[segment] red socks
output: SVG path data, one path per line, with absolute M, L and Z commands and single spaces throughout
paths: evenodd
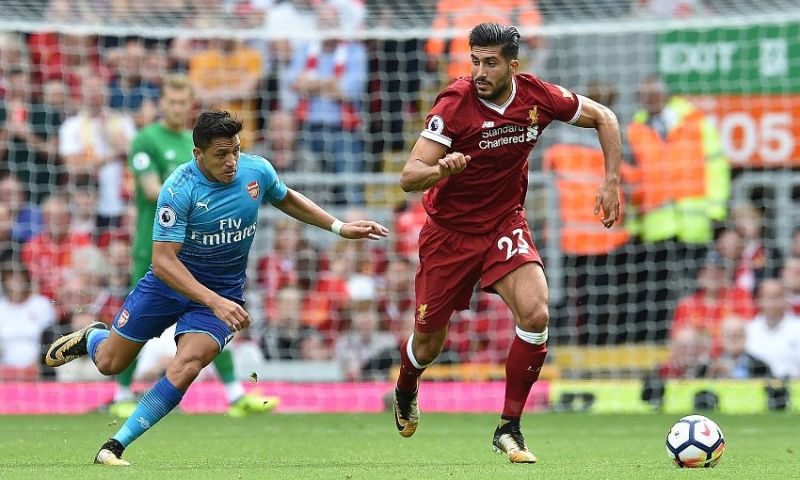
M 506 366 L 506 380 L 505 401 L 502 416 L 508 419 L 520 418 L 533 384 L 538 378 L 547 354 L 547 331 L 540 333 L 525 332 L 517 329 L 518 334 L 514 339 L 508 355 Z M 427 366 L 422 366 L 414 359 L 409 346 L 412 336 L 401 344 L 400 350 L 401 358 L 401 364 L 396 386 L 399 391 L 407 393 L 413 393 L 417 391 L 419 378 Z M 520 334 L 536 341 L 542 341 L 541 344 L 530 343 L 520 338 Z
M 538 378 L 547 353 L 546 340 L 547 336 L 544 332 L 545 343 L 533 344 L 521 339 L 519 335 L 520 330 L 518 329 L 518 334 L 514 339 L 507 358 L 506 367 L 506 380 L 505 401 L 502 416 L 506 418 L 520 418 L 533 384 Z M 543 335 L 526 332 L 522 333 L 530 335 Z
M 409 343 L 413 337 L 413 335 L 401 344 L 400 348 L 401 360 L 401 364 L 396 386 L 399 391 L 407 393 L 413 393 L 417 391 L 418 387 L 418 379 L 424 371 L 426 367 L 418 368 L 414 364 L 417 360 L 412 361 L 409 355 L 410 345 Z

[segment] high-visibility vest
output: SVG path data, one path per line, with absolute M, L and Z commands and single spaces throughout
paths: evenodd
M 701 111 L 683 98 L 673 97 L 664 108 L 678 120 L 664 139 L 647 123 L 648 114 L 645 110 L 637 113 L 628 128 L 628 139 L 635 161 L 639 183 L 632 196 L 634 209 L 629 210 L 627 226 L 630 233 L 638 234 L 644 242 L 655 242 L 672 238 L 688 243 L 707 243 L 713 239 L 713 220 L 723 220 L 727 214 L 726 202 L 730 194 L 730 166 L 723 153 L 721 141 L 715 128 Z
M 604 179 L 604 157 L 601 150 L 584 146 L 561 144 L 550 148 L 545 152 L 543 160 L 544 169 L 554 172 L 558 194 L 560 226 L 560 243 L 562 251 L 569 255 L 598 255 L 607 254 L 628 241 L 629 233 L 621 226 L 621 219 L 608 230 L 601 223 L 601 217 L 593 214 L 597 190 Z M 620 206 L 623 206 L 623 195 L 620 189 Z

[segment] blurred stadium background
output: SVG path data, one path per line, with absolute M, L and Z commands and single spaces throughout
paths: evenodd
M 239 376 L 250 388 L 283 398 L 278 412 L 383 411 L 398 362 L 397 345 L 413 328 L 416 237 L 424 219 L 419 195 L 400 192 L 397 177 L 436 94 L 454 76 L 469 74 L 469 58 L 464 58 L 467 29 L 482 20 L 518 24 L 523 35 L 522 69 L 608 104 L 619 117 L 625 142 L 625 223 L 606 232 L 591 215 L 600 164 L 593 132 L 552 125 L 533 152 L 527 210 L 535 241 L 545 260 L 551 292 L 551 352 L 528 409 L 683 412 L 704 406 L 734 413 L 800 408 L 800 382 L 800 208 L 800 5 L 791 0 L 400 0 L 392 2 L 349 0 L 0 0 L 0 252 L 4 267 L 0 308 L 0 413 L 81 413 L 95 410 L 110 402 L 114 387 L 85 362 L 54 371 L 41 366 L 42 350 L 55 337 L 97 319 L 108 323 L 128 292 L 131 234 L 135 224 L 127 149 L 134 131 L 159 118 L 157 99 L 165 73 L 186 72 L 197 90 L 196 110 L 217 107 L 233 110 L 246 120 L 243 150 L 269 157 L 286 182 L 344 218 L 372 217 L 392 228 L 392 239 L 365 247 L 291 222 L 266 205 L 252 258 L 247 295 L 253 326 L 232 344 Z M 447 349 L 428 373 L 421 405 L 424 411 L 498 411 L 502 403 L 505 355 L 514 333 L 512 316 L 499 299 L 476 291 L 471 309 L 453 316 Z M 294 78 L 309 65 L 304 53 L 325 39 L 349 46 L 337 72 L 355 115 L 301 113 L 305 101 L 293 89 Z M 195 412 L 225 411 L 224 393 L 210 372 L 187 393 L 184 409 Z M 150 342 L 136 373 L 139 390 L 160 375 L 171 354 L 170 340 Z M 90 115 L 97 115 L 105 129 L 86 128 Z M 102 104 L 101 113 L 89 113 L 92 102 Z

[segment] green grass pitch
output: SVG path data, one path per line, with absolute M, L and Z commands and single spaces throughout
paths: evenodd
M 99 445 L 119 428 L 105 415 L 74 416 L 0 417 L 0 476 L 3 480 L 44 478 L 185 479 L 386 479 L 593 479 L 800 479 L 800 416 L 787 414 L 743 416 L 710 415 L 723 429 L 728 447 L 717 469 L 677 470 L 668 460 L 664 447 L 665 434 L 676 416 L 651 415 L 534 414 L 525 416 L 522 427 L 529 445 L 540 458 L 539 465 L 511 465 L 504 456 L 494 454 L 489 447 L 496 417 L 488 415 L 425 414 L 414 438 L 404 440 L 396 432 L 390 414 L 340 415 L 267 415 L 235 421 L 224 416 L 172 414 L 129 448 L 124 457 L 134 464 L 124 469 L 91 464 Z

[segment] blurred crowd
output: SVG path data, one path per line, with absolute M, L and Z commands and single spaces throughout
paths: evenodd
M 735 227 L 725 230 L 719 235 L 714 248 L 707 255 L 698 273 L 696 292 L 679 300 L 671 326 L 669 342 L 669 359 L 658 368 L 660 378 L 732 378 L 739 379 L 772 377 L 780 379 L 800 379 L 800 229 L 795 231 L 790 255 L 784 258 L 766 247 L 760 236 L 761 218 L 756 209 L 748 205 L 735 210 Z
M 166 73 L 185 72 L 198 93 L 196 109 L 225 108 L 244 118 L 243 150 L 268 157 L 279 172 L 346 174 L 399 171 L 434 93 L 455 76 L 470 72 L 467 39 L 354 40 L 336 40 L 336 31 L 347 37 L 371 22 L 396 22 L 390 3 L 349 0 L 292 0 L 107 2 L 104 18 L 134 18 L 143 23 L 178 22 L 183 29 L 228 28 L 325 32 L 324 40 L 117 37 L 50 32 L 0 32 L 0 261 L 3 265 L 0 304 L 0 381 L 52 377 L 53 371 L 40 369 L 41 348 L 55 337 L 99 319 L 109 324 L 129 290 L 130 242 L 136 214 L 127 157 L 135 132 L 159 118 L 157 103 Z M 603 166 L 597 145 L 554 129 L 555 146 L 543 164 L 559 181 L 562 253 L 567 257 L 566 302 L 555 307 L 554 321 L 563 338 L 591 344 L 646 340 L 668 341 L 672 355 L 659 371 L 663 377 L 800 377 L 800 233 L 796 233 L 791 252 L 778 252 L 764 241 L 763 212 L 749 204 L 733 206 L 728 216 L 730 171 L 721 191 L 722 214 L 708 212 L 702 236 L 687 239 L 678 224 L 662 238 L 650 239 L 630 223 L 598 237 L 580 225 L 593 208 L 595 184 L 570 183 L 572 169 L 592 173 Z M 397 359 L 397 347 L 413 327 L 417 235 L 426 218 L 419 194 L 409 194 L 391 212 L 392 241 L 364 246 L 352 242 L 312 243 L 305 228 L 288 221 L 265 225 L 272 240 L 267 249 L 254 251 L 247 295 L 256 323 L 233 347 L 256 349 L 261 359 L 335 362 L 347 380 L 384 378 Z M 471 309 L 454 315 L 447 346 L 439 361 L 502 363 L 514 334 L 512 315 L 498 297 L 476 292 Z M 431 14 L 433 32 L 462 29 L 484 20 L 538 26 L 543 20 L 533 0 L 463 1 L 439 0 Z M 648 202 L 670 201 L 679 207 L 683 198 L 648 198 L 671 179 L 654 178 L 633 141 L 625 155 L 632 166 L 623 172 L 630 204 L 625 218 L 647 223 Z M 638 122 L 665 136 L 678 127 L 668 108 L 678 109 L 659 79 L 647 79 L 636 93 L 646 118 Z M 369 193 L 359 185 L 313 191 L 314 201 L 347 209 L 347 218 L 360 218 Z M 56 25 L 92 21 L 95 2 L 51 0 L 41 14 Z M 661 16 L 682 16 L 699 8 L 704 2 L 635 2 Z M 530 71 L 547 53 L 546 41 L 532 37 L 523 46 Z M 617 94 L 609 85 L 591 83 L 585 93 L 613 108 Z M 573 158 L 601 160 L 591 166 L 570 162 Z M 687 154 L 683 160 L 704 165 L 705 159 Z
M 359 173 L 396 170 L 398 154 L 408 146 L 408 133 L 421 124 L 419 91 L 425 75 L 444 85 L 454 64 L 422 61 L 446 54 L 463 69 L 469 63 L 465 40 L 453 42 L 406 40 L 338 41 L 335 33 L 351 34 L 363 27 L 368 9 L 381 11 L 380 21 L 392 21 L 392 10 L 381 3 L 366 5 L 356 0 L 218 2 L 112 2 L 110 10 L 95 9 L 91 3 L 51 0 L 41 15 L 54 25 L 102 20 L 113 25 L 123 11 L 128 22 L 178 22 L 183 29 L 261 28 L 272 32 L 323 31 L 327 40 L 246 40 L 178 37 L 167 39 L 45 32 L 0 32 L 0 227 L 0 259 L 3 263 L 3 302 L 0 307 L 0 379 L 30 379 L 54 373 L 39 370 L 40 349 L 54 337 L 98 319 L 109 324 L 129 290 L 130 242 L 136 214 L 132 204 L 133 181 L 126 165 L 132 139 L 138 130 L 159 118 L 158 101 L 164 76 L 172 72 L 186 73 L 197 93 L 196 111 L 223 107 L 244 119 L 243 150 L 268 157 L 279 172 Z M 414 309 L 413 277 L 416 266 L 416 237 L 425 217 L 418 195 L 397 206 L 393 221 L 394 244 L 365 250 L 353 243 L 311 245 L 300 226 L 289 221 L 267 226 L 274 240 L 267 251 L 256 251 L 248 296 L 256 323 L 241 342 L 256 346 L 266 360 L 310 360 L 338 362 L 346 379 L 382 377 L 396 360 L 398 342 L 410 333 Z M 477 308 L 455 323 L 447 361 L 503 361 L 512 332 L 513 318 L 495 299 L 481 297 Z M 498 21 L 514 22 L 520 8 L 526 21 L 539 21 L 534 3 L 526 0 L 474 6 Z M 315 201 L 354 209 L 365 203 L 363 187 L 312 191 Z M 464 5 L 443 0 L 435 23 L 438 30 L 452 28 L 451 19 Z M 224 8 L 218 16 L 208 14 L 216 7 Z

